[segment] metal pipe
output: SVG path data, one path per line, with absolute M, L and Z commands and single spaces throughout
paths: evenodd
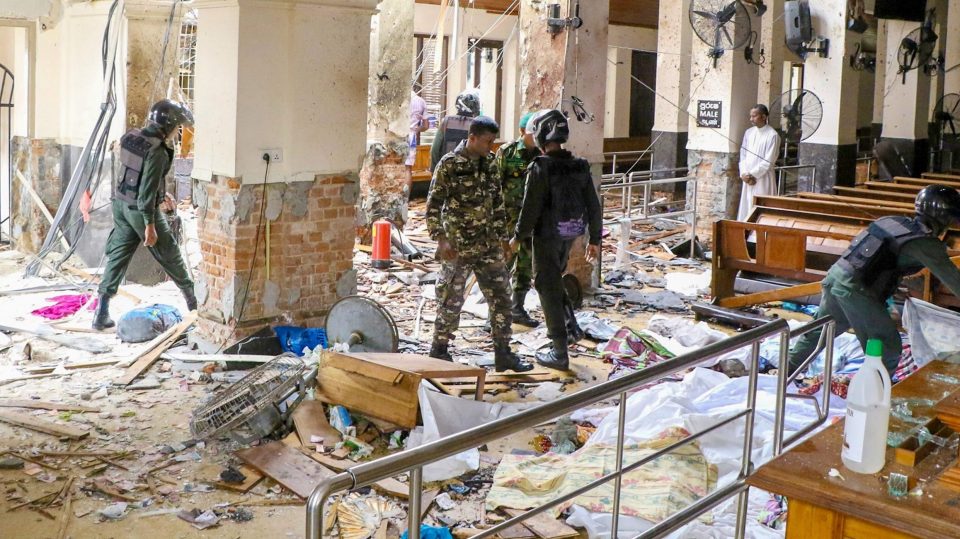
M 409 492 L 408 517 L 408 539 L 420 539 L 421 509 L 422 481 L 422 467 L 417 467 L 410 471 Z
M 774 419 L 773 448 L 773 455 L 777 456 L 781 453 L 784 425 L 785 405 L 785 401 L 787 378 L 787 373 L 789 373 L 789 351 L 790 335 L 788 331 L 781 335 L 780 343 L 779 362 L 776 393 L 776 402 Z
M 692 210 L 690 239 L 691 245 L 690 258 L 693 259 L 695 255 L 696 232 L 697 226 L 698 182 L 695 177 L 688 185 L 692 183 L 692 203 L 691 208 Z
M 270 256 L 271 250 L 271 242 L 270 238 L 271 236 L 270 232 L 271 230 L 270 219 L 267 219 L 265 231 L 265 251 L 266 265 L 265 269 L 266 275 L 266 280 L 269 281 L 270 279 L 270 270 L 271 266 L 270 262 L 271 258 Z M 264 190 L 263 196 L 266 197 L 266 190 Z
M 723 501 L 747 488 L 745 481 L 739 480 L 720 488 L 700 499 L 697 503 L 675 513 L 641 534 L 634 536 L 634 538 L 663 537 L 675 531 L 714 507 Z
M 743 454 L 739 479 L 744 480 L 753 473 L 752 452 L 753 431 L 756 411 L 757 384 L 759 367 L 759 359 L 760 341 L 755 341 L 751 346 L 751 359 L 749 372 L 747 396 L 747 408 L 749 412 L 745 417 Z M 745 535 L 746 517 L 749 499 L 749 487 L 739 493 L 736 533 L 737 539 L 743 539 Z M 790 330 L 785 330 L 781 335 L 788 335 Z
M 330 494 L 341 490 L 354 487 L 355 481 L 352 475 L 347 472 L 343 472 L 332 477 L 325 479 L 316 487 L 307 500 L 306 509 L 306 537 L 316 539 L 320 539 L 323 529 L 323 507 Z
M 623 468 L 623 460 L 626 414 L 628 396 L 625 391 L 621 396 L 619 407 L 618 430 L 617 434 L 616 465 L 617 474 L 614 483 L 614 493 L 612 515 L 612 523 L 611 528 L 613 537 L 617 536 L 619 528 L 619 522 Z

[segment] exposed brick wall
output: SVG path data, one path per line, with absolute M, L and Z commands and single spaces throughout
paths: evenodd
M 689 150 L 688 155 L 689 175 L 697 178 L 697 233 L 702 240 L 712 236 L 712 223 L 722 219 L 736 219 L 739 203 L 742 183 L 739 177 L 739 154 Z M 688 201 L 692 196 L 692 189 L 688 186 L 687 193 Z
M 239 339 L 271 324 L 319 325 L 330 306 L 338 299 L 355 292 L 356 278 L 352 266 L 353 256 L 356 182 L 345 176 L 330 176 L 307 182 L 267 185 L 262 224 L 260 216 L 264 185 L 244 185 L 232 178 L 215 177 L 211 182 L 199 182 L 193 187 L 198 209 L 198 231 L 202 256 L 201 273 L 197 277 L 197 295 L 200 302 L 201 332 L 203 336 L 216 342 Z M 266 233 L 268 221 L 270 230 L 270 274 L 267 280 Z M 251 279 L 250 268 L 255 256 L 255 261 Z M 257 244 L 258 227 L 261 236 Z

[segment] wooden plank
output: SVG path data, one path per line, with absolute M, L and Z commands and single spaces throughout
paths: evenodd
M 127 370 L 121 378 L 115 381 L 114 384 L 124 386 L 128 385 L 150 367 L 160 356 L 163 352 L 173 344 L 179 337 L 185 331 L 196 321 L 197 314 L 195 311 L 187 314 L 181 322 L 160 336 L 165 338 L 157 342 L 155 346 L 147 348 L 131 366 Z
M 737 308 L 761 304 L 776 301 L 781 301 L 794 298 L 817 294 L 821 293 L 821 282 L 808 283 L 762 292 L 724 298 L 718 300 L 716 304 L 722 307 L 729 308 Z
M 219 362 L 232 363 L 236 362 L 253 363 L 265 363 L 275 358 L 277 356 L 269 355 L 237 354 L 206 354 L 194 353 L 172 352 L 167 351 L 159 356 L 163 359 L 187 362 Z
M 559 539 L 573 537 L 579 537 L 579 532 L 575 529 L 561 522 L 545 513 L 539 513 L 523 521 L 523 525 L 532 531 L 538 537 L 542 539 Z M 511 517 L 515 517 L 524 513 L 522 510 L 510 509 L 504 509 Z
M 116 359 L 107 359 L 105 360 L 99 360 L 84 362 L 71 363 L 63 365 L 64 369 L 69 370 L 75 370 L 114 365 L 120 361 Z M 24 372 L 31 374 L 48 374 L 53 372 L 59 365 L 45 365 L 43 366 L 32 367 L 24 369 Z
M 843 515 L 830 509 L 823 508 L 800 500 L 795 501 L 791 500 L 789 510 L 787 514 L 787 522 L 786 539 L 808 539 L 812 538 L 833 539 L 844 539 L 843 530 L 844 519 Z
M 362 359 L 367 362 L 403 371 L 416 373 L 425 378 L 473 377 L 481 373 L 486 373 L 485 369 L 442 360 L 419 354 L 393 353 L 353 353 L 347 355 Z
M 335 474 L 304 454 L 278 441 L 274 441 L 266 444 L 238 451 L 235 455 L 263 474 L 269 477 L 301 498 L 307 499 L 319 482 Z
M 342 472 L 358 464 L 357 462 L 347 458 L 339 459 L 332 457 L 327 454 L 323 454 L 302 450 L 305 454 L 314 460 L 337 473 Z M 393 478 L 386 478 L 375 483 L 371 486 L 382 493 L 394 496 L 398 498 L 405 499 L 409 499 L 409 486 Z M 437 491 L 433 491 L 435 497 Z
M 314 449 L 317 444 L 310 442 L 311 435 L 322 436 L 324 440 L 323 445 L 330 448 L 342 440 L 341 433 L 330 425 L 325 415 L 322 402 L 313 400 L 301 402 L 293 412 L 292 417 L 297 434 L 303 447 Z
M 54 402 L 25 399 L 4 399 L 0 401 L 0 408 L 5 407 L 51 410 L 58 411 L 98 412 L 99 408 L 89 407 L 78 405 Z
M 67 437 L 73 439 L 79 439 L 87 437 L 90 433 L 81 430 L 44 421 L 25 415 L 0 410 L 0 421 L 60 437 Z
M 220 480 L 218 475 L 217 478 L 210 480 L 210 482 L 220 488 L 242 493 L 246 493 L 262 480 L 264 476 L 256 469 L 246 464 L 242 464 L 237 468 L 246 478 L 242 483 L 238 484 L 227 483 Z
M 396 424 L 407 429 L 416 427 L 419 406 L 418 391 L 422 377 L 415 373 L 408 373 L 382 366 L 378 369 L 381 373 L 386 372 L 387 376 L 370 377 L 363 366 L 373 367 L 369 362 L 342 354 L 334 354 L 339 356 L 335 362 L 327 361 L 328 353 L 325 353 L 317 377 L 317 399 L 334 404 L 340 404 L 351 410 Z M 397 383 L 381 379 L 392 377 L 400 378 Z

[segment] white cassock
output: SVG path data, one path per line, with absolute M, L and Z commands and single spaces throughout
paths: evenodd
M 740 151 L 740 158 L 739 167 L 740 175 L 750 174 L 757 180 L 753 186 L 742 182 L 742 191 L 737 220 L 746 221 L 754 205 L 754 196 L 769 195 L 776 194 L 776 183 L 774 171 L 774 166 L 779 154 L 780 140 L 776 130 L 768 124 L 761 128 L 751 127 L 745 133 Z

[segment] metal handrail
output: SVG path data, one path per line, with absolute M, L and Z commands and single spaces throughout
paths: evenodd
M 636 463 L 623 467 L 623 444 L 628 391 L 695 366 L 713 357 L 750 345 L 749 385 L 745 409 L 733 418 L 728 417 L 704 430 L 711 431 L 742 417 L 745 421 L 745 434 L 741 469 L 738 479 L 706 496 L 691 506 L 669 517 L 642 535 L 647 536 L 660 536 L 677 529 L 733 494 L 740 494 L 737 529 L 739 537 L 743 537 L 746 523 L 747 488 L 745 480 L 753 471 L 752 444 L 759 362 L 759 345 L 763 339 L 776 335 L 788 338 L 790 330 L 785 320 L 776 320 L 719 342 L 707 345 L 696 351 L 670 359 L 616 379 L 607 381 L 525 411 L 481 425 L 425 445 L 361 464 L 321 481 L 308 499 L 306 513 L 306 538 L 319 539 L 322 533 L 323 507 L 328 497 L 335 492 L 359 488 L 410 471 L 410 493 L 408 511 L 408 531 L 410 539 L 419 539 L 420 519 L 420 498 L 423 466 L 529 428 L 615 396 L 620 396 L 617 452 L 618 456 L 617 471 L 605 477 L 604 482 L 612 478 L 616 481 L 613 514 L 613 530 L 617 529 L 619 510 L 619 478 L 625 473 L 641 465 Z M 540 507 L 506 521 L 475 536 L 479 539 L 492 535 L 565 500 L 565 498 Z M 705 433 L 700 432 L 682 440 L 689 443 Z
M 783 178 L 783 171 L 808 169 L 812 170 L 812 180 L 813 190 L 816 191 L 816 184 L 817 186 L 816 176 L 817 170 L 815 165 L 786 165 L 780 166 L 774 168 L 777 174 L 776 181 L 777 195 L 780 196 L 784 195 L 785 189 Z

